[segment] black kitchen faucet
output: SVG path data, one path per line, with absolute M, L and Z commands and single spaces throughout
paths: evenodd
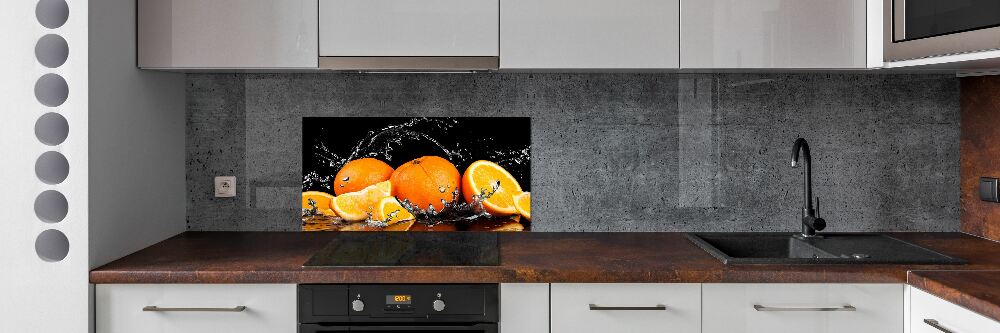
M 794 142 L 791 160 L 791 166 L 796 169 L 799 165 L 799 155 L 802 151 L 805 168 L 803 174 L 803 196 L 804 200 L 802 212 L 802 231 L 801 236 L 806 238 L 817 237 L 816 232 L 825 229 L 826 225 L 825 220 L 817 216 L 817 211 L 813 209 L 812 200 L 811 161 L 810 150 L 807 141 L 803 138 L 799 138 Z M 819 202 L 817 197 L 816 206 L 818 210 Z

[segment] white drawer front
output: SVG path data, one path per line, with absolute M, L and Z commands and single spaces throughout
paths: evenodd
M 833 333 L 844 332 L 903 333 L 903 309 L 904 285 L 900 284 L 703 284 L 703 333 L 773 332 L 800 332 Z M 855 311 L 830 311 L 806 310 L 810 308 L 842 308 L 849 305 L 854 307 Z M 762 307 L 758 310 L 755 305 Z
M 653 332 L 696 333 L 700 332 L 701 310 L 701 284 L 551 284 L 551 333 L 608 332 L 630 332 L 634 333 Z M 602 307 L 648 307 L 665 306 L 665 310 L 592 310 L 590 304 Z
M 215 333 L 230 332 L 253 333 L 293 333 L 297 331 L 296 308 L 296 286 L 291 284 L 221 285 L 217 284 L 102 284 L 96 286 L 96 328 L 98 333 L 132 333 L 145 332 L 168 333 Z M 229 308 L 245 306 L 245 310 L 238 312 L 187 311 L 167 312 L 142 311 L 145 306 L 156 306 L 162 308 Z
M 1000 323 L 957 305 L 949 302 L 916 288 L 910 288 L 910 323 L 911 333 L 942 333 L 943 331 L 925 322 L 925 320 L 933 320 L 942 328 L 954 333 L 973 333 L 1000 332 Z

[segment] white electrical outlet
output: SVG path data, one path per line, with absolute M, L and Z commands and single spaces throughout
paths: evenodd
M 236 176 L 217 176 L 214 181 L 215 187 L 215 197 L 236 197 Z

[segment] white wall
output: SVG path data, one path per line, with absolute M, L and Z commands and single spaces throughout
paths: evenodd
M 0 14 L 0 31 L 5 31 L 0 50 L 0 88 L 4 102 L 0 103 L 0 223 L 3 229 L 0 240 L 0 332 L 85 332 L 91 329 L 92 306 L 88 270 L 185 230 L 184 127 L 183 75 L 140 71 L 135 68 L 134 2 L 109 0 L 41 0 L 45 3 L 66 4 L 69 15 L 64 24 L 45 27 L 36 18 L 36 1 L 27 1 L 5 1 Z M 56 34 L 65 39 L 69 54 L 64 63 L 47 67 L 35 58 L 36 42 L 45 34 Z M 36 80 L 49 73 L 64 78 L 69 91 L 64 102 L 45 106 L 35 96 Z M 36 121 L 46 112 L 63 116 L 70 129 L 64 141 L 43 143 L 35 134 Z M 66 199 L 65 218 L 46 222 L 35 212 L 37 196 L 44 191 L 59 191 Z M 46 182 L 36 175 L 36 161 L 43 153 L 63 155 L 69 166 L 64 180 Z M 46 260 L 38 254 L 36 240 L 43 231 L 63 234 L 69 245 L 64 257 Z M 51 242 L 41 242 L 43 249 L 52 249 Z M 43 210 L 61 206 L 42 204 Z
M 186 226 L 184 74 L 137 70 L 136 63 L 135 1 L 105 0 L 90 0 L 90 76 L 90 147 L 90 267 L 94 268 L 184 231 Z
M 35 18 L 36 1 L 4 1 L 0 13 L 0 30 L 3 34 L 0 50 L 0 189 L 0 289 L 0 332 L 85 332 L 88 324 L 88 205 L 87 201 L 88 165 L 87 65 L 88 61 L 87 26 L 87 2 L 83 0 L 67 0 L 70 15 L 64 24 L 53 29 L 42 26 Z M 44 67 L 34 57 L 35 42 L 45 34 L 58 34 L 67 41 L 69 53 L 66 62 L 55 68 Z M 43 106 L 34 96 L 34 87 L 38 77 L 50 73 L 63 76 L 69 89 L 66 101 L 54 107 Z M 54 146 L 45 145 L 36 138 L 34 128 L 37 119 L 47 111 L 63 115 L 69 126 L 68 138 Z M 65 196 L 68 208 L 65 218 L 55 223 L 44 222 L 35 215 L 34 204 L 37 195 L 46 190 L 57 190 Z M 44 152 L 57 152 L 64 155 L 69 165 L 65 180 L 54 184 L 43 183 L 35 174 L 36 159 Z M 65 235 L 69 245 L 67 255 L 59 261 L 45 261 L 35 252 L 36 237 L 49 228 Z

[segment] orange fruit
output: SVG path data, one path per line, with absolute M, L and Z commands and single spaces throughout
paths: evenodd
M 483 160 L 472 163 L 467 169 L 462 178 L 462 190 L 466 202 L 473 203 L 473 195 L 484 195 L 482 204 L 486 211 L 493 215 L 501 216 L 506 215 L 513 215 L 518 213 L 515 207 L 513 196 L 521 193 L 522 189 L 516 179 L 508 172 L 497 164 Z
M 387 225 L 392 225 L 398 222 L 415 219 L 415 216 L 408 211 L 398 202 L 396 198 L 390 196 L 381 199 L 377 205 L 373 213 L 373 218 L 387 223 Z
M 408 162 L 398 167 L 391 175 L 391 180 L 396 197 L 402 200 L 407 200 L 422 210 L 426 210 L 432 206 L 439 212 L 445 208 L 441 201 L 452 202 L 454 198 L 453 192 L 459 187 L 461 176 L 457 168 L 450 162 L 443 158 L 435 156 L 424 156 Z
M 307 191 L 302 193 L 302 209 L 312 209 L 312 205 L 310 205 L 310 200 L 312 200 L 320 214 L 331 216 L 336 216 L 335 212 L 332 209 L 332 201 L 334 200 L 334 196 L 324 192 L 316 191 Z
M 530 192 L 524 192 L 514 196 L 514 205 L 517 212 L 526 219 L 530 221 L 530 202 L 531 204 Z
M 359 191 L 367 187 L 390 179 L 394 169 L 386 163 L 380 160 L 373 158 L 361 158 L 346 163 L 337 173 L 333 182 L 334 191 L 336 195 Z
M 360 191 L 348 193 L 337 196 L 333 199 L 331 207 L 336 213 L 340 217 L 347 221 L 361 221 L 366 219 L 375 209 L 381 199 L 390 196 L 392 191 L 392 187 L 390 181 L 385 181 L 367 187 Z

